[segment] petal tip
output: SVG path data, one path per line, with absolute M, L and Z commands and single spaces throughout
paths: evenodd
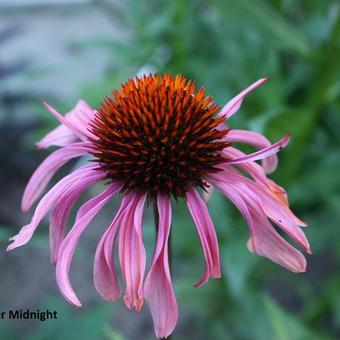
M 12 242 L 11 244 L 9 244 L 6 248 L 6 252 L 8 252 L 14 249 L 13 244 Z

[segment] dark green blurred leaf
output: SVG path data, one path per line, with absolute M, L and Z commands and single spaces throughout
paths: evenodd
M 307 329 L 299 320 L 291 315 L 287 312 L 280 308 L 269 296 L 265 296 L 263 300 L 265 311 L 271 325 L 273 333 L 273 338 L 279 340 L 304 340 L 308 339 L 312 340 L 323 339 L 328 339 L 330 338 L 323 334 L 322 336 L 312 332 L 312 331 Z

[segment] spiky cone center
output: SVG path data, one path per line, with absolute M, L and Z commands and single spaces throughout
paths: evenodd
M 111 96 L 105 98 L 91 123 L 91 130 L 97 138 L 93 140 L 93 154 L 99 164 L 99 168 L 106 172 L 108 179 L 123 182 L 123 190 L 141 190 L 154 197 L 160 192 L 171 194 L 176 198 L 184 195 L 190 186 L 206 187 L 204 177 L 207 173 L 219 171 L 218 165 L 223 160 L 219 152 L 229 144 L 221 139 L 226 135 L 227 130 L 222 131 L 217 128 L 223 121 L 223 117 L 214 118 L 220 107 L 213 102 L 212 97 L 206 96 L 204 88 L 196 90 L 194 81 L 188 81 L 181 75 L 176 76 L 155 74 L 131 79 L 121 86 L 120 90 L 114 90 Z

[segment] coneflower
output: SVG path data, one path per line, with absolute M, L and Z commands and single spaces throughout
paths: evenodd
M 210 277 L 217 278 L 221 277 L 218 243 L 213 224 L 205 202 L 196 188 L 201 188 L 207 197 L 214 186 L 235 204 L 247 222 L 250 234 L 248 245 L 249 250 L 267 258 L 294 272 L 305 272 L 306 262 L 304 256 L 277 233 L 271 222 L 275 224 L 309 254 L 311 249 L 300 226 L 307 226 L 289 210 L 286 191 L 265 176 L 276 168 L 277 162 L 276 153 L 288 143 L 289 135 L 272 145 L 263 136 L 253 132 L 230 129 L 225 123 L 240 107 L 245 95 L 265 82 L 265 78 L 259 80 L 231 100 L 221 110 L 210 96 L 206 96 L 204 88 L 197 90 L 193 81 L 188 81 L 181 75 L 175 76 L 154 74 L 129 80 L 104 100 L 97 111 L 81 100 L 72 111 L 63 116 L 45 102 L 45 106 L 62 123 L 36 144 L 40 149 L 55 145 L 61 147 L 44 160 L 32 176 L 23 195 L 22 206 L 23 211 L 28 211 L 42 193 L 57 170 L 71 159 L 85 155 L 91 155 L 91 161 L 62 179 L 47 192 L 37 205 L 31 222 L 12 238 L 7 250 L 11 250 L 27 243 L 43 218 L 50 211 L 50 237 L 51 261 L 56 264 L 56 277 L 59 290 L 69 302 L 77 306 L 81 304 L 70 283 L 69 274 L 71 259 L 81 235 L 99 211 L 116 194 L 123 193 L 121 204 L 117 214 L 99 242 L 94 261 L 94 283 L 99 293 L 107 300 L 119 299 L 120 293 L 113 262 L 113 247 L 118 234 L 119 257 L 122 276 L 126 285 L 124 299 L 126 305 L 139 311 L 145 299 L 151 311 L 157 338 L 168 337 L 174 329 L 178 318 L 178 309 L 172 285 L 168 254 L 168 244 L 172 215 L 172 199 L 184 199 L 198 231 L 206 262 L 204 273 L 195 286 L 203 285 Z M 157 240 L 151 265 L 145 279 L 146 256 L 142 233 L 142 216 L 146 201 L 153 201 L 158 210 Z M 68 217 L 77 199 L 86 188 L 104 179 L 106 186 L 105 190 L 81 206 L 77 213 L 73 227 L 65 236 Z M 247 156 L 233 146 L 233 142 L 243 142 L 261 149 Z M 253 162 L 262 159 L 262 165 Z

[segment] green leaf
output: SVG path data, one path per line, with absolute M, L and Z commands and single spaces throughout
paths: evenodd
M 259 27 L 265 30 L 269 34 L 273 36 L 280 43 L 286 48 L 293 50 L 304 56 L 309 55 L 311 50 L 306 38 L 302 35 L 300 31 L 283 18 L 280 13 L 270 6 L 268 2 L 262 1 L 243 0 L 235 1 L 228 0 L 226 1 L 217 0 L 218 4 L 224 7 L 225 11 L 232 8 L 239 11 L 242 15 L 245 22 L 248 21 L 253 22 L 255 28 Z M 246 15 L 247 20 L 244 19 Z
M 264 309 L 271 326 L 273 334 L 273 339 L 278 340 L 307 340 L 305 339 L 313 340 L 324 339 L 322 340 L 330 339 L 325 335 L 319 335 L 306 328 L 302 322 L 298 318 L 294 317 L 284 310 L 268 296 L 264 296 L 263 301 Z
M 58 318 L 55 320 L 48 320 L 44 322 L 40 322 L 38 329 L 26 339 L 31 340 L 60 339 L 67 340 L 79 339 L 86 340 L 98 340 L 103 338 L 104 331 L 111 312 L 112 307 L 108 304 L 101 303 L 95 307 L 89 307 L 85 309 L 76 309 L 76 310 L 61 300 L 54 300 L 49 302 L 45 308 L 49 309 L 51 311 L 57 311 Z M 40 308 L 41 312 L 44 308 Z
M 243 238 L 239 237 L 238 238 L 234 237 L 223 246 L 221 254 L 222 262 L 223 274 L 226 278 L 230 292 L 234 297 L 239 299 L 243 297 L 242 293 L 243 293 L 248 283 L 248 280 L 252 270 L 258 261 L 260 257 L 255 256 L 248 251 L 246 245 L 246 237 Z

